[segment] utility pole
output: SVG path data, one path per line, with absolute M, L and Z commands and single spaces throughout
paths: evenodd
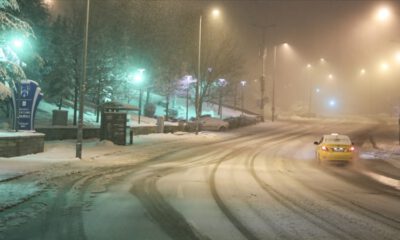
M 83 126 L 84 104 L 84 98 L 85 86 L 87 71 L 87 60 L 88 38 L 89 23 L 90 11 L 90 0 L 87 0 L 86 9 L 86 22 L 85 27 L 84 44 L 83 65 L 82 78 L 80 82 L 79 89 L 79 116 L 77 130 L 76 154 L 76 157 L 82 159 L 82 150 L 83 130 Z

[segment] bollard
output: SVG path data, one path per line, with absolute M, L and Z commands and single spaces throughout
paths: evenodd
M 164 117 L 157 117 L 157 133 L 164 133 Z

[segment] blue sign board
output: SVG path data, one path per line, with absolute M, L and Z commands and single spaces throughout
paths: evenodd
M 14 129 L 30 131 L 34 131 L 34 121 L 37 108 L 39 103 L 43 96 L 41 89 L 38 84 L 34 81 L 30 80 L 22 80 L 21 82 L 16 84 L 16 86 L 13 91 L 13 98 L 14 120 Z

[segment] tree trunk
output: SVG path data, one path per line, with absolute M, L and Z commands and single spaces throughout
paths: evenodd
M 199 99 L 199 116 L 203 115 L 202 114 L 203 98 L 204 100 L 203 96 L 200 96 Z

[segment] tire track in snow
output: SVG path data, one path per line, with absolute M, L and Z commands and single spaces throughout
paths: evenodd
M 296 215 L 300 216 L 320 229 L 333 236 L 339 239 L 361 239 L 356 236 L 352 236 L 352 234 L 347 232 L 343 229 L 337 226 L 336 226 L 326 219 L 313 212 L 309 207 L 310 206 L 305 206 L 298 201 L 292 199 L 288 196 L 273 187 L 265 182 L 257 175 L 254 164 L 255 160 L 264 150 L 260 151 L 251 158 L 250 163 L 248 169 L 255 180 L 260 187 L 265 191 L 273 198 L 284 207 L 291 211 Z M 276 159 L 277 155 L 274 152 L 272 159 Z M 274 150 L 273 146 L 267 149 Z
M 229 208 L 224 202 L 224 201 L 218 192 L 216 184 L 216 176 L 218 169 L 223 162 L 228 160 L 235 156 L 239 153 L 249 147 L 247 145 L 225 156 L 218 161 L 213 169 L 211 173 L 210 180 L 210 187 L 212 195 L 216 202 L 218 206 L 224 214 L 231 222 L 242 234 L 242 235 L 248 239 L 260 239 L 249 229 L 240 220 Z M 287 138 L 292 139 L 290 138 L 295 138 L 299 136 L 303 133 L 303 130 L 298 130 L 298 131 L 287 133 L 279 134 L 274 136 L 270 136 L 265 138 L 257 139 L 256 145 L 253 140 L 252 144 L 253 150 L 262 145 L 265 145 L 265 141 L 277 141 L 282 142 L 287 140 Z M 274 144 L 279 144 L 278 142 Z

